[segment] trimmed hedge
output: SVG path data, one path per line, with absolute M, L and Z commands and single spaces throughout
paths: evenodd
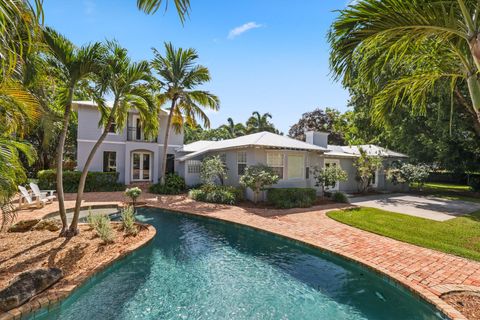
M 338 191 L 336 192 L 335 192 L 331 195 L 331 199 L 336 202 L 343 203 L 349 203 L 349 200 L 345 193 Z
M 243 200 L 244 196 L 244 191 L 242 188 L 238 188 L 229 186 L 204 185 L 197 189 L 193 189 L 189 191 L 189 197 L 195 200 L 205 202 L 234 205 Z
M 445 172 L 431 172 L 428 177 L 426 181 L 427 182 L 447 183 L 460 184 L 467 184 L 468 181 L 472 179 L 480 179 L 480 174 L 476 173 L 469 174 L 469 175 L 465 173 Z
M 281 209 L 292 208 L 302 208 L 309 207 L 313 206 L 317 198 L 316 190 L 312 188 L 271 188 L 267 190 L 267 199 L 268 203 L 273 205 L 277 208 L 283 208 Z
M 159 184 L 161 183 L 154 184 L 149 187 L 149 193 L 162 194 L 173 195 L 182 193 L 186 190 L 186 186 L 184 178 L 174 173 L 165 175 L 165 184 Z
M 480 192 L 480 177 L 472 177 L 471 179 L 470 177 L 469 185 L 472 191 L 476 192 Z
M 103 191 L 123 191 L 125 188 L 124 184 L 118 183 L 119 172 L 89 172 L 87 176 L 84 192 Z M 52 189 L 52 190 L 56 189 L 56 171 L 52 169 L 47 170 L 38 171 L 38 184 L 41 189 L 47 190 Z M 63 184 L 64 192 L 77 192 L 78 186 L 80 180 L 81 172 L 79 171 L 63 171 Z

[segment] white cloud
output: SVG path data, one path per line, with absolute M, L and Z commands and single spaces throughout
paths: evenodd
M 228 39 L 233 39 L 238 36 L 250 30 L 263 27 L 263 25 L 262 24 L 258 24 L 255 22 L 248 22 L 231 30 L 228 35 Z

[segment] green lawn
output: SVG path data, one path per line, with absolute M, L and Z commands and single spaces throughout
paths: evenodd
M 446 183 L 425 183 L 424 185 L 424 189 L 428 190 L 441 191 L 451 191 L 455 192 L 462 191 L 470 191 L 470 187 L 467 185 L 450 184 Z
M 460 200 L 480 203 L 480 196 L 471 191 L 470 187 L 466 185 L 451 184 L 443 183 L 426 183 L 421 190 L 416 186 L 412 186 L 412 191 L 417 192 L 424 194 L 431 195 L 451 200 Z
M 373 208 L 354 208 L 354 209 L 334 211 L 327 213 L 329 217 L 340 222 L 365 230 L 402 241 L 433 249 L 480 261 L 480 211 L 474 213 L 468 216 L 460 217 L 447 221 L 441 222 L 395 213 Z

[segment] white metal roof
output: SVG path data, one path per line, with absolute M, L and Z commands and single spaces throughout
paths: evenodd
M 72 102 L 72 106 L 77 109 L 79 105 L 93 107 L 97 107 L 97 103 L 95 101 L 89 100 L 77 100 Z M 111 108 L 113 107 L 113 101 L 106 101 L 106 105 Z
M 78 106 L 80 105 L 85 106 L 97 108 L 97 104 L 95 101 L 89 100 L 76 100 L 72 102 L 72 106 L 74 110 L 78 110 Z M 106 101 L 105 103 L 107 107 L 112 108 L 113 106 L 113 101 Z M 161 109 L 160 108 L 160 112 L 166 114 L 165 110 Z
M 325 154 L 330 157 L 335 156 L 352 157 L 356 157 L 360 156 L 360 148 L 366 151 L 367 154 L 371 156 L 391 157 L 402 158 L 408 158 L 408 156 L 404 154 L 393 151 L 376 145 L 369 144 L 367 145 L 343 146 L 333 145 L 328 145 L 329 152 Z
M 184 146 L 176 150 L 178 152 L 195 152 L 203 149 L 218 142 L 219 141 L 200 140 L 199 141 L 191 142 L 193 143 L 182 145 Z
M 204 141 L 196 145 L 189 144 L 184 146 L 183 150 L 193 149 L 203 145 L 203 148 L 197 150 L 183 157 L 179 158 L 180 161 L 184 161 L 203 154 L 207 152 L 249 147 L 259 147 L 270 148 L 289 149 L 315 151 L 319 151 L 324 152 L 328 149 L 288 137 L 268 132 L 261 132 L 230 139 L 219 141 L 214 141 L 210 144 L 206 144 Z

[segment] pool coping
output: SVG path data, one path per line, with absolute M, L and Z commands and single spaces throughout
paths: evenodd
M 144 207 L 156 208 L 180 214 L 197 216 L 213 220 L 220 221 L 250 228 L 259 231 L 264 232 L 290 240 L 322 251 L 340 257 L 364 267 L 382 276 L 388 280 L 392 280 L 396 284 L 400 285 L 404 288 L 423 300 L 452 320 L 468 320 L 466 317 L 453 307 L 429 290 L 404 278 L 400 275 L 391 272 L 385 268 L 380 267 L 370 264 L 367 260 L 359 258 L 349 254 L 341 253 L 308 241 L 309 240 L 292 237 L 281 233 L 266 229 L 244 222 L 233 221 L 222 217 L 211 216 L 193 211 L 177 210 L 173 208 L 160 206 L 152 204 L 149 204 Z M 336 207 L 325 211 L 338 210 Z M 448 293 L 444 292 L 441 295 Z
M 6 312 L 0 313 L 0 320 L 13 320 L 22 319 L 33 314 L 37 311 L 60 303 L 78 289 L 84 285 L 95 276 L 109 267 L 118 261 L 132 254 L 151 243 L 156 234 L 156 230 L 152 225 L 141 223 L 136 223 L 139 225 L 146 228 L 148 232 L 147 236 L 133 247 L 125 251 L 120 252 L 109 260 L 98 265 L 90 272 L 84 272 L 69 281 L 74 283 L 58 289 L 59 290 L 54 289 L 47 293 L 46 297 L 37 298 L 34 296 L 27 302 L 17 307 Z M 47 289 L 41 293 L 43 293 L 51 289 Z M 112 204 L 108 207 L 114 207 Z

